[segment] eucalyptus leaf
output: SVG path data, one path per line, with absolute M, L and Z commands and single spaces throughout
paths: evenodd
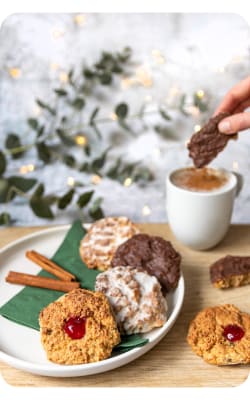
M 197 94 L 196 92 L 193 96 L 193 102 L 196 107 L 198 107 L 201 112 L 206 112 L 208 110 L 208 106 L 207 105 Z
M 67 146 L 72 146 L 76 145 L 76 143 L 73 137 L 69 136 L 66 131 L 60 128 L 57 128 L 56 131 L 56 133 L 64 145 L 65 144 Z
M 84 98 L 81 97 L 77 97 L 77 98 L 73 100 L 71 104 L 74 108 L 78 110 L 82 110 L 84 107 L 85 106 L 85 102 Z
M 155 130 L 162 138 L 175 141 L 178 139 L 173 131 L 173 130 L 168 127 L 161 125 L 156 125 L 154 128 Z
M 76 166 L 76 162 L 75 158 L 71 155 L 69 154 L 65 154 L 63 157 L 63 161 L 67 166 L 72 168 Z
M 96 134 L 96 135 L 100 140 L 102 137 L 101 133 L 97 126 L 93 121 L 91 125 L 93 129 Z
M 66 90 L 64 89 L 58 88 L 60 89 L 54 89 L 54 92 L 58 95 L 56 96 L 63 97 L 68 95 L 66 94 L 68 94 Z
M 110 178 L 112 179 L 116 179 L 118 177 L 119 173 L 119 169 L 121 165 L 121 158 L 118 158 L 114 164 L 109 168 L 105 175 Z
M 86 192 L 82 194 L 78 197 L 77 204 L 79 208 L 83 208 L 84 207 L 88 204 L 92 197 L 94 193 L 94 191 L 90 191 Z
M 70 189 L 69 191 L 60 198 L 59 197 L 58 204 L 58 208 L 62 210 L 66 208 L 71 202 L 73 198 L 75 191 L 74 189 Z
M 39 196 L 32 196 L 29 202 L 31 208 L 35 215 L 41 218 L 49 219 L 53 219 L 54 217 L 54 215 L 49 205 L 49 203 L 46 199 Z
M 129 111 L 128 105 L 125 103 L 121 103 L 117 105 L 115 109 L 115 114 L 117 115 L 118 119 L 122 119 L 121 120 L 125 119 L 128 114 L 128 109 Z
M 0 225 L 9 225 L 11 221 L 11 217 L 9 213 L 5 212 L 4 212 L 0 214 Z
M 39 159 L 43 161 L 45 163 L 49 163 L 51 160 L 52 156 L 51 152 L 49 148 L 44 141 L 36 144 L 36 147 Z
M 3 178 L 0 178 L 0 203 L 4 203 L 8 200 L 7 199 L 10 187 L 8 180 Z
M 3 152 L 1 150 L 0 153 L 0 176 L 3 175 L 4 171 L 5 172 L 7 164 L 6 158 Z
M 107 154 L 110 149 L 111 148 L 108 148 L 97 158 L 92 161 L 91 165 L 92 169 L 94 172 L 98 172 L 104 165 L 106 161 Z
M 164 109 L 160 108 L 159 110 L 160 114 L 163 118 L 164 119 L 170 121 L 171 119 L 171 117 L 169 115 Z
M 84 153 L 88 156 L 90 156 L 91 152 L 91 148 L 89 144 L 88 144 L 84 146 L 83 149 Z
M 122 52 L 117 54 L 117 59 L 121 62 L 127 62 L 130 58 L 132 53 L 132 49 L 129 47 L 125 47 Z
M 79 168 L 79 171 L 82 172 L 91 172 L 91 167 L 89 163 L 88 162 L 84 162 Z
M 99 111 L 99 107 L 96 107 L 91 114 L 89 121 L 89 124 L 92 125 Z
M 25 151 L 23 150 L 20 138 L 14 133 L 9 133 L 5 141 L 5 145 L 6 149 L 10 150 L 12 158 L 16 159 L 21 157 L 24 153 Z
M 103 73 L 98 75 L 99 80 L 102 85 L 110 85 L 112 82 L 112 77 L 111 73 L 107 72 L 103 72 Z
M 89 210 L 89 215 L 95 220 L 96 220 L 100 219 L 104 217 L 104 214 L 102 208 L 100 206 L 103 200 L 100 196 L 99 198 L 98 198 L 94 201 Z
M 49 105 L 38 99 L 36 99 L 36 102 L 39 106 L 40 107 L 48 111 L 51 115 L 55 116 L 56 114 L 56 110 L 52 107 Z
M 96 75 L 95 71 L 93 71 L 88 68 L 84 68 L 83 71 L 83 76 L 87 79 L 93 79 L 97 76 Z
M 38 120 L 34 118 L 29 118 L 27 121 L 28 125 L 34 130 L 37 130 L 39 125 Z
M 46 126 L 42 125 L 37 129 L 37 138 L 40 138 L 42 135 L 44 131 L 45 127 Z
M 40 183 L 37 187 L 33 193 L 33 195 L 31 196 L 35 197 L 39 197 L 43 196 L 45 188 L 44 189 L 44 184 L 42 183 Z
M 185 111 L 186 96 L 187 95 L 183 94 L 180 99 L 179 105 L 179 109 L 183 115 L 188 116 L 190 115 Z
M 37 182 L 37 180 L 32 178 L 25 178 L 17 176 L 12 176 L 7 178 L 10 186 L 14 186 L 15 187 L 19 190 L 23 192 L 28 192 Z

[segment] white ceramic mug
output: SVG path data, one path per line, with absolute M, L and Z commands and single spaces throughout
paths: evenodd
M 179 241 L 187 246 L 196 250 L 205 250 L 213 247 L 221 241 L 227 232 L 230 224 L 233 209 L 234 199 L 241 189 L 242 185 L 242 179 L 241 175 L 228 171 L 224 171 L 228 177 L 228 182 L 223 186 L 218 189 L 206 192 L 192 191 L 176 186 L 172 180 L 173 174 L 180 170 L 174 170 L 167 176 L 166 185 L 166 202 L 168 221 L 171 229 L 175 236 Z

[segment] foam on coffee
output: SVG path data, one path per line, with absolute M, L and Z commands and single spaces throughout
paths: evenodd
M 172 183 L 176 186 L 190 191 L 201 192 L 208 192 L 218 190 L 225 186 L 229 182 L 229 178 L 227 173 L 221 170 L 217 170 L 212 168 L 202 168 L 198 169 L 193 167 L 188 167 L 177 171 L 172 175 L 171 179 Z

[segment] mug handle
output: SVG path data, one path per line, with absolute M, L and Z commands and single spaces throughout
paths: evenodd
M 237 197 L 240 193 L 243 187 L 244 181 L 243 175 L 238 172 L 232 171 L 232 172 L 235 176 L 237 180 L 236 192 L 235 197 Z

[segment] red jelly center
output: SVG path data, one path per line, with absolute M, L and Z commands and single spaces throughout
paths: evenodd
M 224 328 L 223 335 L 224 337 L 231 342 L 233 342 L 241 340 L 245 333 L 242 328 L 236 325 L 228 325 Z
M 80 339 L 85 335 L 86 327 L 86 319 L 84 316 L 83 318 L 77 317 L 70 317 L 65 323 L 63 328 L 64 330 L 68 335 L 71 339 Z

